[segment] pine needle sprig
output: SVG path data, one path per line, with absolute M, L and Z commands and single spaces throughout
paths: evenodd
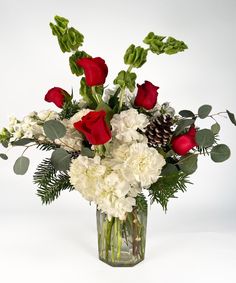
M 37 147 L 38 149 L 44 151 L 48 151 L 53 150 L 59 147 L 60 146 L 53 143 L 41 143 L 43 144 L 38 144 Z
M 144 195 L 144 194 L 141 193 L 137 195 L 135 199 L 136 199 L 136 204 L 138 211 L 145 212 L 147 212 L 147 201 Z
M 186 185 L 188 184 L 192 184 L 189 180 L 187 175 L 180 171 L 160 177 L 156 183 L 152 184 L 150 188 L 149 189 L 149 195 L 151 199 L 151 204 L 155 202 L 160 203 L 162 207 L 165 212 L 167 211 L 167 205 L 170 198 L 178 198 L 174 195 L 179 191 L 185 192 L 187 187 Z
M 74 99 L 73 101 L 69 101 L 64 103 L 63 108 L 59 115 L 60 119 L 69 119 L 73 116 L 79 111 L 80 107 L 78 103 Z
M 41 199 L 43 204 L 49 204 L 57 198 L 58 198 L 62 190 L 70 189 L 68 190 L 70 191 L 74 189 L 72 185 L 70 183 L 68 174 L 67 174 L 63 172 L 57 172 L 52 164 L 50 159 L 47 158 L 42 161 L 37 168 L 35 173 L 33 177 L 34 182 L 38 187 L 37 194 Z

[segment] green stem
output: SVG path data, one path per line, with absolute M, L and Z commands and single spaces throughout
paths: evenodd
M 122 239 L 121 223 L 119 219 L 120 218 L 115 219 L 117 220 L 117 227 L 118 225 L 117 229 L 118 227 L 117 232 L 117 260 L 119 260 L 121 255 Z
M 114 216 L 111 220 L 110 222 L 107 218 L 106 233 L 106 242 L 105 246 L 106 250 L 106 258 L 108 261 L 109 251 L 111 248 L 111 241 L 112 227 L 114 223 Z
M 93 86 L 91 87 L 92 93 L 92 94 L 98 106 L 101 102 L 102 100 L 102 99 L 100 95 L 96 93 L 96 91 L 95 86 Z
M 125 88 L 122 88 L 121 90 L 119 102 L 119 112 L 120 112 L 122 108 L 123 102 L 125 95 Z

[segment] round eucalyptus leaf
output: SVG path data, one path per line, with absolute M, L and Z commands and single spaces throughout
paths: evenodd
M 23 146 L 28 144 L 34 141 L 33 139 L 27 138 L 23 138 L 21 139 L 20 139 L 11 143 L 13 144 L 11 145 L 16 146 Z
M 214 146 L 211 151 L 210 156 L 211 154 L 211 159 L 215 162 L 222 162 L 226 160 L 230 157 L 230 150 L 228 146 L 224 144 L 219 144 L 215 146 Z
M 174 135 L 176 136 L 180 134 L 185 128 L 192 125 L 195 121 L 195 119 L 182 119 L 177 122 L 178 125 L 176 129 L 175 130 Z
M 65 150 L 61 148 L 58 148 L 53 152 L 51 157 L 51 161 L 56 170 L 62 171 L 66 171 L 69 170 L 71 159 L 71 155 Z
M 178 171 L 177 167 L 173 164 L 169 163 L 167 163 L 162 170 L 161 174 L 162 176 L 172 174 L 178 172 Z
M 23 175 L 27 172 L 29 165 L 30 161 L 27 157 L 23 156 L 22 156 L 18 158 L 15 163 L 13 169 L 15 173 L 15 174 L 19 175 Z
M 199 130 L 196 134 L 196 139 L 195 137 L 196 142 L 199 146 L 206 147 L 212 146 L 214 142 L 214 135 L 212 131 L 208 129 L 201 129 L 203 130 Z
M 187 117 L 186 118 L 190 117 L 194 117 L 195 116 L 193 112 L 189 110 L 182 110 L 178 113 L 183 117 Z
M 86 157 L 93 158 L 95 156 L 95 152 L 90 149 L 86 147 L 82 147 L 81 151 L 81 155 L 84 156 L 88 156 Z
M 197 155 L 193 154 L 188 154 L 183 157 L 182 157 L 178 163 L 179 166 L 181 170 L 185 173 L 189 175 L 190 174 L 194 173 L 197 169 L 197 162 L 198 160 Z
M 8 156 L 6 154 L 0 153 L 0 158 L 4 159 L 2 160 L 7 160 L 8 158 Z
M 198 114 L 201 119 L 203 119 L 207 117 L 210 113 L 212 109 L 212 107 L 213 106 L 209 105 L 205 104 L 207 105 L 202 105 L 198 110 Z
M 60 121 L 54 120 L 49 120 L 44 123 L 43 128 L 46 135 L 50 140 L 53 140 L 61 138 L 66 134 L 66 128 Z
M 220 128 L 221 129 L 219 124 L 217 123 L 216 123 L 211 126 L 211 130 L 213 133 L 214 134 L 218 134 L 220 132 Z

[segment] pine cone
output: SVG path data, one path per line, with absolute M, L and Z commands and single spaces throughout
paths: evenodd
M 149 125 L 147 125 L 145 133 L 148 139 L 148 145 L 151 147 L 164 147 L 167 145 L 171 138 L 173 133 L 172 127 L 173 125 L 173 121 L 171 116 L 167 115 L 162 115 L 158 117 L 157 117 L 151 121 Z

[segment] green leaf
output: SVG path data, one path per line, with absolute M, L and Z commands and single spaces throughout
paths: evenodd
M 183 117 L 187 118 L 191 117 L 195 117 L 195 115 L 192 111 L 188 110 L 182 110 L 178 113 Z
M 8 156 L 6 154 L 0 153 L 0 158 L 4 159 L 2 160 L 7 160 L 8 158 Z
M 217 123 L 216 123 L 211 126 L 211 130 L 215 136 L 217 134 L 220 132 L 220 125 Z
M 197 130 L 195 141 L 196 139 L 196 142 L 199 146 L 204 147 L 208 147 L 212 146 L 215 140 L 214 135 L 212 131 L 208 129 L 203 129 L 198 131 Z
M 202 105 L 198 110 L 198 114 L 199 118 L 203 119 L 207 117 L 208 117 L 208 116 L 210 113 L 212 109 L 212 107 L 213 106 L 209 105 L 205 104 L 207 105 Z
M 56 170 L 62 171 L 66 171 L 70 169 L 69 168 L 71 160 L 71 156 L 67 151 L 62 148 L 58 148 L 53 152 L 51 157 L 51 161 Z
M 175 130 L 174 135 L 176 136 L 180 134 L 184 129 L 192 125 L 193 123 L 194 125 L 195 119 L 182 119 L 177 122 L 178 125 L 176 129 Z
M 66 135 L 66 127 L 60 122 L 56 120 L 49 120 L 44 123 L 43 128 L 46 135 L 50 140 L 53 140 L 61 138 Z
M 197 155 L 189 153 L 189 154 L 186 155 L 182 157 L 181 158 L 178 163 L 178 164 L 180 168 L 184 173 L 188 175 L 194 173 L 196 171 L 197 167 Z
M 88 156 L 86 157 L 93 158 L 95 156 L 95 152 L 90 149 L 86 147 L 82 147 L 81 151 L 81 155 L 84 156 Z
M 139 68 L 146 62 L 147 56 L 147 50 L 139 46 L 137 48 L 136 46 L 132 44 L 126 51 L 125 55 L 124 56 L 124 63 L 133 67 Z
M 135 87 L 135 83 L 136 77 L 137 77 L 135 73 L 131 73 L 127 71 L 127 72 L 123 70 L 119 72 L 115 80 L 114 79 L 114 84 L 117 85 L 119 85 L 123 90 L 126 86 L 132 93 L 134 91 Z
M 236 122 L 235 115 L 231 112 L 227 110 L 226 111 L 231 122 L 236 126 Z
M 11 143 L 13 144 L 11 145 L 16 146 L 23 146 L 28 144 L 34 142 L 34 139 L 27 138 L 23 138 L 21 139 L 20 139 Z
M 228 159 L 229 158 L 231 153 L 229 147 L 227 145 L 223 144 L 219 144 L 215 146 L 214 146 L 211 151 L 210 156 L 211 154 L 211 159 L 215 162 L 222 162 Z
M 74 54 L 69 57 L 69 62 L 72 74 L 75 74 L 76 76 L 80 76 L 84 74 L 83 68 L 79 67 L 76 62 L 80 59 L 83 58 L 88 58 L 92 57 L 85 52 L 83 51 L 76 51 Z
M 18 158 L 15 163 L 13 169 L 15 173 L 15 174 L 19 175 L 23 175 L 27 172 L 29 165 L 30 161 L 27 157 L 23 156 L 22 156 Z

